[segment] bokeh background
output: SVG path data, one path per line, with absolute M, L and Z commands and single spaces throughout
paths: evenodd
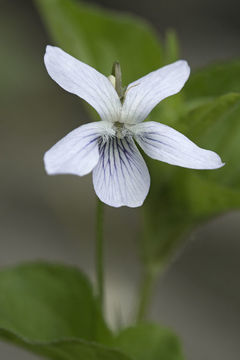
M 50 79 L 43 65 L 43 55 L 46 44 L 51 43 L 32 1 L 0 0 L 0 142 L 1 146 L 0 219 L 0 266 L 11 265 L 25 260 L 44 259 L 78 265 L 94 278 L 94 228 L 95 198 L 90 175 L 82 178 L 71 176 L 47 177 L 44 171 L 42 157 L 46 150 L 72 129 L 88 121 L 88 117 L 79 99 L 65 92 Z M 237 360 L 240 353 L 240 287 L 239 283 L 240 267 L 240 213 L 236 212 L 216 218 L 192 233 L 186 247 L 159 281 L 151 308 L 151 318 L 174 329 L 182 339 L 187 360 Z M 175 28 L 180 40 L 182 57 L 188 60 L 193 69 L 211 62 L 240 56 L 240 40 L 239 3 L 235 0 L 222 1 L 218 0 L 171 0 L 165 1 L 145 0 L 91 0 L 99 5 L 143 16 L 153 24 L 161 36 L 169 28 Z M 132 313 L 140 274 L 138 246 L 141 219 L 139 209 L 108 209 L 106 211 L 106 247 L 107 299 L 110 310 L 108 315 L 113 327 L 118 320 L 125 324 Z M 39 358 L 26 352 L 0 342 L 0 360 L 33 360 Z

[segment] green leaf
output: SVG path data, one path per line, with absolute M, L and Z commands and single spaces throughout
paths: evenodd
M 163 64 L 163 57 L 162 50 L 156 35 L 151 26 L 141 19 L 135 16 L 131 16 L 127 14 L 121 14 L 111 11 L 104 10 L 95 6 L 89 5 L 85 2 L 70 0 L 35 0 L 39 8 L 41 14 L 55 43 L 74 56 L 94 67 L 107 76 L 111 73 L 112 66 L 114 61 L 118 60 L 121 64 L 123 75 L 123 80 L 125 85 L 134 80 L 159 67 Z
M 240 76 L 240 60 L 235 60 L 227 62 L 218 64 L 214 64 L 198 70 L 191 74 L 190 78 L 186 84 L 184 88 L 184 93 L 187 100 L 194 100 L 199 101 L 199 99 L 203 99 L 212 98 L 232 92 L 240 92 L 240 84 L 239 80 Z
M 179 169 L 175 174 L 175 180 L 169 179 L 169 183 L 161 184 L 157 189 L 153 185 L 144 208 L 144 231 L 141 244 L 141 251 L 143 259 L 150 272 L 161 271 L 168 262 L 175 256 L 179 249 L 187 240 L 187 236 L 192 229 L 210 218 L 232 210 L 240 208 L 240 190 L 236 190 L 218 184 L 192 172 L 187 173 L 185 169 Z M 159 173 L 159 177 L 164 174 Z
M 90 285 L 86 277 L 76 268 L 59 265 L 52 265 L 44 263 L 32 263 L 6 269 L 0 271 L 0 321 L 1 337 L 17 343 L 37 353 L 47 354 L 52 352 L 57 354 L 59 352 L 61 356 L 52 358 L 69 359 L 63 354 L 68 352 L 66 349 L 72 349 L 70 353 L 76 354 L 79 348 L 79 357 L 82 351 L 87 351 L 101 354 L 104 350 L 92 348 L 91 342 L 97 342 L 104 343 L 109 342 L 112 336 L 105 323 L 102 317 L 96 300 L 94 296 Z M 98 357 L 94 355 L 96 359 L 100 359 L 100 355 Z M 73 360 L 75 357 L 68 357 Z
M 144 260 L 151 271 L 160 270 L 178 250 L 180 246 L 186 239 L 186 234 L 194 227 L 212 217 L 231 210 L 240 208 L 240 167 L 239 163 L 240 143 L 240 94 L 228 94 L 217 98 L 188 112 L 181 120 L 176 128 L 192 139 L 200 146 L 217 152 L 227 164 L 222 169 L 198 171 L 171 166 L 152 160 L 147 160 L 151 175 L 152 183 L 149 195 L 145 205 L 145 230 L 142 242 L 142 252 Z
M 216 151 L 221 157 L 226 164 L 224 167 L 218 170 L 210 171 L 198 171 L 199 175 L 203 176 L 209 179 L 225 186 L 234 187 L 240 190 L 240 165 L 239 161 L 240 145 L 240 94 L 226 94 L 228 95 L 221 96 L 206 104 L 200 106 L 189 112 L 181 121 L 181 128 L 185 134 L 202 147 Z
M 166 360 L 182 360 L 179 340 L 168 330 L 162 329 L 154 325 L 143 325 L 125 330 L 115 337 L 111 335 L 99 313 L 97 305 L 90 286 L 85 276 L 77 269 L 60 265 L 52 265 L 44 263 L 31 263 L 0 271 L 0 335 L 1 339 L 22 347 L 34 353 L 50 359 L 63 360 L 89 359 L 94 360 L 139 360 L 143 359 L 158 360 L 162 358 Z
M 11 331 L 8 331 L 4 329 L 0 329 L 0 338 L 8 342 L 10 342 L 45 358 L 56 360 L 124 360 L 132 360 L 131 358 L 117 350 L 109 348 L 105 346 L 99 344 L 78 339 L 65 339 L 57 341 L 47 342 L 43 343 L 30 341 L 15 334 Z
M 113 340 L 113 345 L 129 355 L 132 359 L 137 360 L 183 360 L 182 350 L 181 347 L 180 342 L 176 335 L 169 330 L 158 326 L 154 324 L 142 324 L 134 327 L 128 328 L 119 333 L 119 335 Z
M 51 265 L 44 263 L 35 263 L 31 264 L 26 264 L 0 271 L 0 328 L 9 329 L 22 337 L 36 341 L 52 341 L 64 338 L 70 338 L 75 337 L 94 341 L 100 338 L 108 337 L 110 333 L 102 318 L 100 313 L 90 285 L 86 277 L 77 269 L 60 265 Z

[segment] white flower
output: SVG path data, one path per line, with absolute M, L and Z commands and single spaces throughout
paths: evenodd
M 93 106 L 100 116 L 101 121 L 90 123 L 79 127 L 71 132 L 46 152 L 44 157 L 45 167 L 48 174 L 73 174 L 82 176 L 93 171 L 93 182 L 95 191 L 100 200 L 111 206 L 118 207 L 123 206 L 136 207 L 141 206 L 148 193 L 150 185 L 150 178 L 147 166 L 136 145 L 135 140 L 146 154 L 155 159 L 174 165 L 195 169 L 215 169 L 224 165 L 216 153 L 200 148 L 179 132 L 168 126 L 155 122 L 143 122 L 155 106 L 163 99 L 177 93 L 181 90 L 189 76 L 190 69 L 186 61 L 180 60 L 156 70 L 134 82 L 128 85 L 123 98 L 120 97 L 114 86 L 116 79 L 112 76 L 108 78 L 94 69 L 69 55 L 57 47 L 47 46 L 44 60 L 49 75 L 64 89 L 79 96 Z

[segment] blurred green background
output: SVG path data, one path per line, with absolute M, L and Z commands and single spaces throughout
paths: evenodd
M 4 266 L 25 260 L 46 259 L 79 265 L 93 278 L 94 264 L 94 225 L 95 197 L 92 186 L 91 175 L 81 178 L 70 176 L 46 177 L 42 161 L 43 153 L 67 132 L 90 120 L 80 100 L 65 92 L 50 79 L 43 65 L 43 55 L 46 44 L 51 43 L 32 1 L 0 0 L 1 88 L 1 132 L 1 187 L 0 191 L 1 231 L 0 265 Z M 185 249 L 168 270 L 159 283 L 152 306 L 151 318 L 175 329 L 182 339 L 187 359 L 235 360 L 239 357 L 240 349 L 239 341 L 240 301 L 239 278 L 240 270 L 239 213 L 232 213 L 218 218 L 195 231 Z M 212 0 L 183 1 L 171 0 L 164 2 L 155 1 L 99 0 L 94 3 L 113 9 L 130 12 L 143 16 L 153 24 L 160 34 L 170 27 L 177 31 L 182 49 L 182 57 L 188 60 L 193 69 L 216 60 L 240 57 L 240 40 L 239 5 L 233 0 L 227 2 Z M 106 210 L 106 239 L 107 302 L 110 308 L 109 318 L 114 327 L 119 322 L 126 324 L 134 303 L 140 271 L 137 246 L 141 221 L 139 209 L 110 209 Z M 37 357 L 4 344 L 0 343 L 0 359 L 37 359 Z

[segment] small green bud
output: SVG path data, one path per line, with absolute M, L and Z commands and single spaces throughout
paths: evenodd
M 108 78 L 111 83 L 115 89 L 116 86 L 116 80 L 115 76 L 111 75 L 109 75 Z
M 122 101 L 124 94 L 124 90 L 122 86 L 122 75 L 121 70 L 120 63 L 116 61 L 117 62 L 114 62 L 112 69 L 112 75 L 109 75 L 115 78 L 115 88 L 120 99 Z M 109 79 L 112 83 L 111 79 L 113 78 Z

